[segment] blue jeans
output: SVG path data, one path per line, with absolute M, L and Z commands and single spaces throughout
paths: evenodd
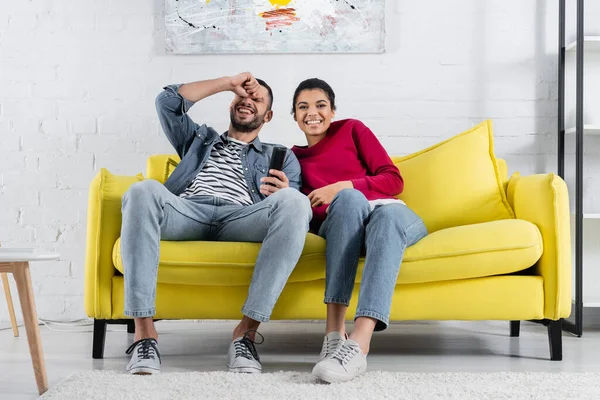
M 319 230 L 319 235 L 326 239 L 326 286 L 324 302 L 348 305 L 354 288 L 359 258 L 364 245 L 366 252 L 365 263 L 360 288 L 358 304 L 355 319 L 359 317 L 369 317 L 377 320 L 375 331 L 387 329 L 389 321 L 390 308 L 402 259 L 406 248 L 414 244 L 427 235 L 427 230 L 421 218 L 405 205 L 400 203 L 379 205 L 372 211 L 368 202 L 364 195 L 356 189 L 344 189 L 337 194 L 330 205 L 327 217 Z
M 289 276 L 296 265 L 303 248 L 312 213 L 309 200 L 300 192 L 291 188 L 282 189 L 258 203 L 247 206 L 240 206 L 212 196 L 199 196 L 188 199 L 183 199 L 173 194 L 158 181 L 146 180 L 135 184 L 125 193 L 122 203 L 121 255 L 124 267 L 125 315 L 132 317 L 147 317 L 154 316 L 160 240 L 173 241 L 197 241 L 202 240 L 248 242 L 263 242 L 255 266 L 246 301 L 242 309 L 243 314 L 257 321 L 264 322 L 269 320 L 272 310 Z

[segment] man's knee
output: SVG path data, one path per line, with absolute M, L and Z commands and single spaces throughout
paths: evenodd
M 304 217 L 312 217 L 312 211 L 309 199 L 304 194 L 293 188 L 283 188 L 272 195 L 276 201 L 277 207 L 283 209 L 288 210 L 296 216 L 301 218 Z
M 134 183 L 125 193 L 123 196 L 122 202 L 123 206 L 129 203 L 140 205 L 148 204 L 161 188 L 162 184 L 157 181 L 152 179 L 148 179 L 143 181 Z

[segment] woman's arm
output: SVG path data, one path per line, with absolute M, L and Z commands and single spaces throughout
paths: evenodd
M 403 180 L 398 169 L 394 164 L 386 151 L 371 130 L 360 121 L 355 121 L 353 127 L 353 138 L 360 158 L 365 164 L 370 175 L 363 178 L 355 179 L 351 181 L 354 187 L 361 191 L 369 190 L 392 196 L 396 196 L 402 192 L 404 185 Z

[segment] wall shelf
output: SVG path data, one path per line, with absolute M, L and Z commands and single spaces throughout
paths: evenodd
M 583 43 L 584 41 L 584 51 L 600 51 L 600 36 L 584 36 Z M 565 47 L 565 52 L 576 52 L 577 41 L 574 41 Z
M 583 219 L 596 220 L 600 220 L 600 214 L 594 213 L 584 213 L 583 215 Z M 575 214 L 572 213 L 570 217 L 575 218 Z
M 600 125 L 584 125 L 583 132 L 584 134 L 589 135 L 600 135 Z M 571 127 L 565 131 L 565 134 L 575 134 L 576 130 L 576 128 L 575 127 Z

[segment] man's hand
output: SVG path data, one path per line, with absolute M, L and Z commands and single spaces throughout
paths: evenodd
M 264 195 L 268 196 L 272 194 L 281 189 L 289 187 L 289 181 L 285 173 L 282 171 L 272 169 L 268 172 L 275 177 L 265 177 L 261 178 L 261 182 L 263 182 L 260 187 L 260 192 Z M 266 184 L 268 183 L 274 184 L 274 186 Z
M 241 97 L 254 97 L 260 89 L 260 85 L 256 79 L 250 72 L 245 72 L 231 77 L 230 90 Z
M 315 190 L 311 192 L 308 196 L 312 207 L 319 206 L 325 204 L 330 204 L 337 193 L 346 188 L 352 188 L 354 187 L 351 181 L 341 181 L 334 184 L 331 184 Z

